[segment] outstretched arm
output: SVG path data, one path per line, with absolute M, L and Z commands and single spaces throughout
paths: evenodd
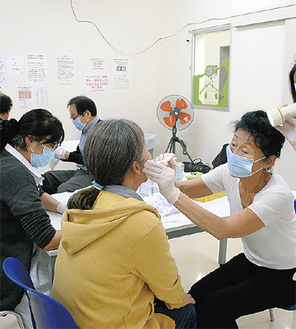
M 285 116 L 285 120 L 286 120 L 284 124 L 280 126 L 276 126 L 276 127 L 287 139 L 290 143 L 296 152 L 296 118 L 293 118 L 290 114 L 286 114 Z
M 264 227 L 264 223 L 260 219 L 253 211 L 247 208 L 240 211 L 232 215 L 225 220 L 218 216 L 206 210 L 191 199 L 192 195 L 195 197 L 199 193 L 194 193 L 194 187 L 198 187 L 205 193 L 208 191 L 212 192 L 206 187 L 202 180 L 198 178 L 193 182 L 182 182 L 174 184 L 174 171 L 170 168 L 150 160 L 145 163 L 143 170 L 148 177 L 159 185 L 159 189 L 165 198 L 186 216 L 195 224 L 215 237 L 220 240 L 227 238 L 233 238 L 242 237 L 252 233 Z M 182 193 L 178 187 L 178 184 L 185 193 Z M 186 192 L 186 185 L 188 185 Z

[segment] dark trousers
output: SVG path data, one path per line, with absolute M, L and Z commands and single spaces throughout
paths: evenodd
M 85 170 L 78 169 L 76 170 L 56 170 L 48 171 L 42 175 L 44 179 L 42 183 L 42 187 L 43 191 L 49 194 L 59 193 L 66 192 L 73 192 L 79 189 L 84 188 L 91 185 L 93 179 L 89 173 L 89 172 Z
M 169 310 L 166 306 L 165 303 L 155 298 L 155 313 L 161 313 L 166 315 L 171 318 L 175 321 L 175 329 L 195 329 L 196 327 L 196 314 L 195 309 L 193 304 L 189 304 L 183 307 L 182 308 Z
M 227 263 L 223 265 L 193 285 L 189 292 L 196 301 L 195 307 L 197 314 L 197 328 L 238 328 L 235 320 L 244 315 L 251 314 L 275 307 L 287 306 L 295 303 L 296 283 L 292 278 L 296 268 L 287 270 L 275 270 L 256 266 L 247 260 L 244 254 L 239 254 Z

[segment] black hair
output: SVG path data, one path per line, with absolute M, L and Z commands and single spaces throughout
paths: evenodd
M 0 113 L 3 114 L 8 113 L 13 105 L 12 99 L 7 95 L 2 93 L 0 93 Z
M 141 128 L 135 123 L 129 120 L 121 119 L 112 119 L 98 122 L 86 140 L 84 147 L 84 163 L 92 177 L 94 177 L 95 182 L 102 186 L 109 185 L 122 185 L 125 178 L 128 173 L 132 168 L 134 161 L 137 161 L 140 165 L 144 165 L 144 156 L 143 152 L 144 142 L 144 134 Z M 91 209 L 100 191 L 94 187 L 90 187 L 79 192 L 72 197 L 68 203 L 68 208 L 85 209 Z
M 22 116 L 18 122 L 13 119 L 6 122 L 6 120 L 2 122 L 1 135 L 1 151 L 8 142 L 13 146 L 18 147 L 23 150 L 27 150 L 26 149 L 25 137 L 32 136 L 33 140 L 37 141 L 41 141 L 46 139 L 46 143 L 59 144 L 64 140 L 64 132 L 62 124 L 60 120 L 56 117 L 51 114 L 48 110 L 42 109 L 34 109 L 27 112 Z
M 260 110 L 247 112 L 243 115 L 240 120 L 234 122 L 234 132 L 240 129 L 250 134 L 254 138 L 254 142 L 257 147 L 259 147 L 266 157 L 268 159 L 271 155 L 275 155 L 279 159 L 281 152 L 285 139 L 285 137 L 275 128 L 271 125 L 267 116 L 267 112 Z
M 92 116 L 96 116 L 97 114 L 97 109 L 95 104 L 94 101 L 86 96 L 77 96 L 70 99 L 67 105 L 67 107 L 74 105 L 76 106 L 77 113 L 81 115 L 87 110 L 89 110 Z
M 294 104 L 296 101 L 296 94 L 294 77 L 296 70 L 296 63 L 295 63 L 291 70 L 289 74 L 290 87 L 293 100 Z

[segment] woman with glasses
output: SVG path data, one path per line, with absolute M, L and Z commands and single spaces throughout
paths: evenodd
M 49 112 L 43 109 L 34 109 L 24 114 L 18 122 L 13 119 L 9 121 L 3 121 L 1 131 L 1 144 L 0 165 L 1 169 L 0 184 L 0 195 L 1 227 L 0 233 L 1 249 L 1 265 L 5 258 L 12 256 L 21 260 L 31 272 L 36 271 L 40 285 L 44 292 L 50 293 L 50 277 L 41 278 L 38 274 L 38 270 L 45 257 L 42 249 L 48 250 L 57 249 L 61 238 L 61 231 L 56 231 L 51 224 L 50 219 L 45 209 L 63 213 L 65 206 L 43 191 L 40 187 L 42 177 L 36 169 L 50 163 L 54 157 L 54 151 L 64 138 L 64 131 L 61 122 Z M 5 275 L 1 267 L 0 277 L 1 287 L 0 310 L 14 310 L 21 315 L 27 327 L 32 327 L 29 311 L 23 289 L 11 282 Z M 39 283 L 34 282 L 37 288 Z

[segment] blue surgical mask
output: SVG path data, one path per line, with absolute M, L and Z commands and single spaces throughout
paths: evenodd
M 228 145 L 226 149 L 227 159 L 228 168 L 231 175 L 233 176 L 242 178 L 243 177 L 249 177 L 261 170 L 263 168 L 261 168 L 254 172 L 252 172 L 253 163 L 260 161 L 265 158 L 265 156 L 259 159 L 254 161 L 253 159 L 246 158 L 235 154 L 230 150 L 230 146 Z
M 43 167 L 49 164 L 55 157 L 55 151 L 47 147 L 42 144 L 44 148 L 42 154 L 31 154 L 30 163 L 31 161 L 32 166 L 36 168 L 41 167 Z
M 76 118 L 78 119 L 73 120 L 73 123 L 76 128 L 81 131 L 86 125 L 85 123 L 82 123 L 80 117 Z

